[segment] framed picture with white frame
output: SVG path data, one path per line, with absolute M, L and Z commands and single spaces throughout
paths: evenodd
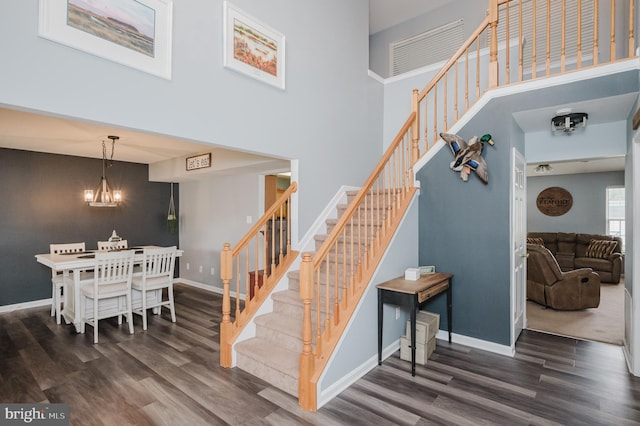
M 224 66 L 284 90 L 285 86 L 285 36 L 242 11 L 225 0 L 223 7 L 223 25 L 224 29 L 223 60 Z
M 173 2 L 169 0 L 39 0 L 39 36 L 70 47 L 167 79 L 171 80 L 172 34 L 172 16 Z

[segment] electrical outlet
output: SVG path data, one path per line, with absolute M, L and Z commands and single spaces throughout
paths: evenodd
M 215 274 L 215 270 L 214 267 L 211 267 L 211 275 L 214 275 Z
M 201 264 L 199 267 L 199 272 L 202 273 L 203 271 L 203 267 Z
M 397 321 L 400 317 L 400 309 L 401 308 L 397 307 L 395 309 L 395 318 Z
M 186 269 L 189 270 L 190 270 L 190 263 L 187 262 L 186 265 Z
M 252 222 L 252 216 L 246 216 L 246 222 L 247 224 L 251 224 Z

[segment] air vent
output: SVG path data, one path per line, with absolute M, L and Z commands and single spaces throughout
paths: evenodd
M 425 66 L 449 59 L 463 43 L 463 20 L 458 20 L 400 41 L 395 42 L 390 44 L 390 59 L 391 75 L 394 76 Z

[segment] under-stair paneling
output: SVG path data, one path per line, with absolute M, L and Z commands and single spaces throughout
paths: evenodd
M 417 172 L 417 178 L 421 182 L 419 238 L 420 244 L 420 265 L 435 265 L 437 271 L 453 274 L 453 333 L 504 345 L 510 345 L 510 242 L 509 187 L 511 163 L 509 154 L 513 145 L 522 151 L 524 137 L 508 111 L 508 102 L 493 100 L 478 113 L 458 134 L 467 141 L 476 134 L 479 138 L 486 133 L 491 133 L 496 146 L 484 146 L 483 156 L 488 164 L 489 180 L 487 186 L 472 172 L 467 182 L 462 181 L 458 173 L 450 170 L 449 165 L 454 157 L 448 147 L 441 149 L 427 165 Z M 427 303 L 425 309 L 441 314 L 440 329 L 447 329 L 445 300 L 437 299 Z M 492 117 L 504 117 L 503 121 L 497 121 Z
M 404 274 L 406 268 L 418 266 L 418 204 L 416 195 L 372 279 L 341 340 L 319 381 L 319 392 L 318 405 L 320 406 L 377 365 L 377 327 L 378 321 L 376 285 Z M 399 350 L 399 338 L 404 333 L 409 311 L 402 307 L 399 318 L 396 318 L 395 306 L 385 305 L 383 313 L 384 320 L 383 329 L 383 349 L 396 344 Z

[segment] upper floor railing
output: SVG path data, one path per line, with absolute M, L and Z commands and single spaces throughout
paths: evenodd
M 416 114 L 416 120 L 413 124 L 413 155 L 416 159 L 425 154 L 438 139 L 441 132 L 445 132 L 489 89 L 519 82 L 547 77 L 636 57 L 635 26 L 635 0 L 490 0 L 487 15 L 479 26 L 422 91 L 414 90 L 411 110 Z

